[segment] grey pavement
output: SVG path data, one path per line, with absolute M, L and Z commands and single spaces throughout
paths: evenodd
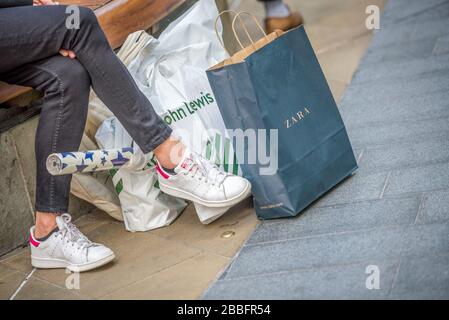
M 262 222 L 224 273 L 204 294 L 205 299 L 420 299 L 449 299 L 449 0 L 388 0 L 381 21 L 381 29 L 375 33 L 372 42 L 339 106 L 360 165 L 356 174 L 339 185 L 296 218 Z M 367 289 L 368 266 L 379 269 L 379 289 Z

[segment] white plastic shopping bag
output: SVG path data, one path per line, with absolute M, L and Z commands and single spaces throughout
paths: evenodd
M 100 171 L 92 173 L 79 173 L 73 175 L 71 186 L 71 193 L 78 197 L 91 203 L 117 220 L 123 221 L 123 216 L 119 198 L 114 189 L 115 189 L 111 178 L 108 172 Z M 113 116 L 111 112 L 96 95 L 92 90 L 89 101 L 89 111 L 85 130 L 79 150 L 94 150 L 99 148 L 95 141 L 95 135 L 99 126 L 107 119 Z M 144 31 L 138 31 L 129 35 L 117 55 L 126 66 L 133 60 L 143 47 L 148 46 L 149 42 L 155 39 L 149 35 Z
M 148 97 L 156 111 L 174 130 L 173 134 L 177 136 L 194 151 L 211 160 L 228 172 L 236 174 L 240 173 L 233 147 L 211 89 L 205 71 L 210 67 L 225 59 L 226 53 L 218 40 L 215 32 L 214 25 L 218 12 L 214 0 L 200 0 L 185 13 L 169 25 L 156 41 L 150 41 L 130 64 L 129 69 L 143 93 Z M 230 208 L 208 208 L 195 204 L 200 221 L 206 224 L 216 219 Z
M 119 198 L 123 214 L 123 218 L 127 231 L 146 231 L 166 226 L 172 223 L 187 205 L 184 200 L 172 197 L 161 192 L 158 185 L 157 174 L 155 168 L 156 162 L 151 153 L 146 155 L 134 144 L 132 139 L 115 117 L 113 117 L 104 121 L 96 133 L 96 139 L 101 148 L 110 149 L 120 147 L 132 147 L 137 150 L 129 163 L 118 169 L 111 170 L 110 172 L 114 186 Z

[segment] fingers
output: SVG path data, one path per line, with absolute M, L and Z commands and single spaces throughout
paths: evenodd
M 52 0 L 41 0 L 39 1 L 43 4 L 41 5 L 57 5 L 58 3 Z
M 76 58 L 76 54 L 73 51 L 64 49 L 60 49 L 59 52 L 62 56 L 72 58 L 70 59 L 74 59 Z
M 59 52 L 62 56 L 67 57 L 68 55 L 68 51 L 63 49 L 59 50 Z

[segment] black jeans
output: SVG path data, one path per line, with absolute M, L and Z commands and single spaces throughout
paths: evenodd
M 10 83 L 33 87 L 43 92 L 41 113 L 35 141 L 37 167 L 35 207 L 37 211 L 58 213 L 67 212 L 70 187 L 71 176 L 51 176 L 46 169 L 46 159 L 50 153 L 78 150 L 85 125 L 87 113 L 89 92 L 91 86 L 99 97 L 116 116 L 142 150 L 147 154 L 170 136 L 171 130 L 155 112 L 151 104 L 140 91 L 127 70 L 110 47 L 94 13 L 88 8 L 80 7 L 80 29 L 66 29 L 66 6 L 26 6 L 0 9 L 0 80 Z M 72 50 L 78 55 L 74 61 L 57 53 L 61 48 Z

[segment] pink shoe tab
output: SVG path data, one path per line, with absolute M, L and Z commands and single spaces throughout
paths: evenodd
M 156 166 L 156 169 L 161 176 L 165 179 L 168 179 L 169 177 L 169 175 L 164 171 L 163 170 L 159 165 L 158 163 Z
M 36 241 L 31 233 L 30 236 L 29 240 L 30 244 L 34 246 L 34 247 L 38 247 L 40 244 L 40 242 Z

